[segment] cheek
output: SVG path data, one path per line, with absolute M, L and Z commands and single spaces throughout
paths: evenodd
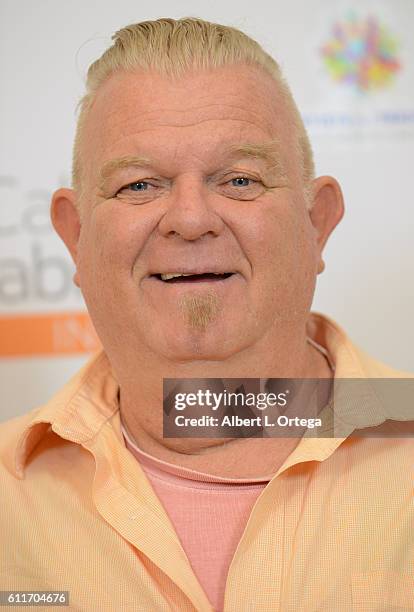
M 115 329 L 119 330 L 128 325 L 128 317 L 126 313 L 136 306 L 135 302 L 136 298 L 134 271 L 147 239 L 147 224 L 142 222 L 132 210 L 122 211 L 117 208 L 103 205 L 94 210 L 82 227 L 79 245 L 78 266 L 82 293 L 96 328 L 101 337 L 106 337 L 108 320 L 116 323 Z M 120 303 L 125 310 L 124 316 L 120 312 Z
M 315 288 L 317 272 L 317 260 L 315 256 L 315 242 L 312 227 L 306 218 L 299 218 L 293 222 L 285 242 L 285 253 L 282 260 L 282 266 L 285 271 L 283 278 L 284 305 L 283 314 L 284 318 L 292 320 L 301 317 L 309 312 L 312 302 Z
M 288 273 L 292 267 L 296 268 L 309 267 L 309 257 L 313 258 L 315 243 L 308 214 L 301 211 L 302 202 L 297 203 L 289 199 L 282 203 L 275 202 L 273 206 L 269 204 L 260 211 L 260 215 L 252 216 L 245 232 L 246 240 L 249 244 L 249 252 L 256 262 L 263 266 L 271 265 L 272 273 L 277 270 L 279 274 Z M 283 261 L 285 266 L 280 265 Z
M 81 233 L 82 264 L 84 268 L 100 276 L 112 276 L 116 275 L 118 279 L 130 275 L 136 260 L 140 256 L 150 231 L 150 224 L 144 220 L 142 214 L 137 214 L 137 209 L 132 208 L 126 209 L 109 201 L 97 207 L 90 216 L 87 225 Z
M 248 256 L 253 266 L 253 280 L 256 280 L 255 287 L 256 299 L 271 303 L 271 308 L 275 308 L 286 316 L 290 308 L 304 310 L 312 299 L 315 283 L 317 262 L 314 237 L 308 215 L 299 208 L 303 203 L 289 201 L 278 205 L 268 207 L 264 214 L 254 220 L 249 225 L 249 249 Z

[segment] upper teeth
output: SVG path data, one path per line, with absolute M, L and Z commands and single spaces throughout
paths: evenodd
M 196 274 L 197 273 L 182 273 L 184 274 L 178 273 L 172 273 L 170 274 L 161 274 L 161 278 L 162 280 L 166 280 L 177 277 L 184 276 L 188 276 Z M 214 273 L 213 274 L 219 275 L 222 273 Z

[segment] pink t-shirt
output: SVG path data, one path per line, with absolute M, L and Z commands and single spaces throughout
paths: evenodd
M 127 447 L 139 462 L 171 521 L 194 572 L 214 609 L 218 612 L 223 611 L 225 588 L 229 567 L 254 505 L 261 492 L 272 478 L 273 474 L 253 479 L 237 479 L 218 477 L 181 467 L 158 459 L 141 450 L 131 438 L 121 420 L 121 428 Z M 326 349 L 309 338 L 307 340 L 326 356 L 333 371 L 334 367 Z
M 147 454 L 136 446 L 122 425 L 122 431 L 127 447 L 139 462 L 175 528 L 176 532 L 193 570 L 213 607 L 217 611 L 223 610 L 225 585 L 230 564 L 242 535 L 255 502 L 271 477 L 261 480 L 221 478 L 177 466 L 160 460 Z

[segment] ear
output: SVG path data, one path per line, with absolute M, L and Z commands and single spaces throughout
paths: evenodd
M 327 176 L 322 176 L 312 181 L 312 199 L 309 213 L 311 222 L 315 229 L 316 233 L 316 237 L 319 253 L 318 274 L 323 272 L 325 265 L 321 254 L 330 235 L 342 218 L 344 213 L 344 204 L 342 192 L 338 182 L 333 177 Z
M 54 228 L 67 247 L 77 268 L 78 259 L 77 248 L 79 238 L 81 225 L 79 212 L 76 203 L 76 196 L 74 190 L 66 188 L 61 188 L 54 193 L 52 197 L 51 208 L 51 219 Z M 73 278 L 75 284 L 80 288 L 80 281 L 77 269 Z

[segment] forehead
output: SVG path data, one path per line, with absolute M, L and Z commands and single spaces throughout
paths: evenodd
M 254 67 L 238 65 L 200 72 L 194 72 L 177 79 L 153 72 L 136 71 L 114 73 L 99 89 L 88 114 L 83 135 L 83 161 L 86 174 L 95 175 L 102 164 L 113 158 L 139 154 L 145 154 L 162 162 L 174 163 L 178 167 L 183 164 L 190 166 L 197 163 L 208 164 L 216 160 L 222 146 L 229 146 L 244 142 L 266 142 L 272 139 L 278 140 L 285 157 L 289 153 L 293 130 L 290 110 L 279 90 L 277 84 L 269 75 Z

